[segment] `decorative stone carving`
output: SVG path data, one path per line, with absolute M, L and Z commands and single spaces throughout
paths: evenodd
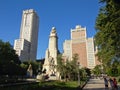
M 27 70 L 27 75 L 30 77 L 34 76 L 33 75 L 32 65 L 30 64 Z
M 49 42 L 48 49 L 46 50 L 45 61 L 43 66 L 43 70 L 46 69 L 46 74 L 48 74 L 50 78 L 49 79 L 51 78 L 51 75 L 57 76 L 56 73 L 57 75 L 57 71 L 55 67 L 57 64 L 57 60 L 58 46 L 57 47 L 58 44 L 57 39 L 58 39 L 55 27 L 52 27 L 52 29 L 50 33 Z

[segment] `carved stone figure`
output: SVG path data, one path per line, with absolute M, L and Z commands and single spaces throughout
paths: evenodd
M 27 70 L 27 75 L 30 77 L 34 76 L 33 75 L 32 65 L 30 64 Z

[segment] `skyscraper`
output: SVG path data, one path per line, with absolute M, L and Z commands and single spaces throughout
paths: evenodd
M 14 50 L 15 48 L 17 55 L 18 53 L 19 58 L 21 61 L 32 60 L 36 60 L 37 49 L 38 39 L 38 34 L 39 22 L 39 18 L 37 14 L 33 9 L 31 9 L 23 11 L 22 20 L 21 24 L 20 35 L 19 39 L 15 40 L 14 46 Z
M 78 25 L 74 28 L 76 29 L 71 29 L 71 40 L 65 40 L 64 44 L 63 45 L 64 49 L 63 47 L 64 51 L 63 56 L 69 60 L 72 60 L 72 56 L 73 58 L 74 54 L 78 54 L 78 61 L 81 66 L 82 67 L 86 67 L 91 69 L 94 68 L 95 64 L 96 66 L 95 59 L 94 45 L 94 41 L 93 38 L 87 38 L 86 30 L 85 26 L 84 28 L 79 25 Z
M 95 51 L 94 42 L 94 38 L 92 36 L 91 38 L 87 38 L 87 64 L 88 68 L 92 68 L 90 69 L 94 68 L 97 63 L 95 63 Z
M 71 45 L 71 40 L 65 40 L 65 42 L 63 44 L 63 48 L 64 52 L 62 56 L 66 58 L 63 59 L 68 60 L 70 61 L 72 57 L 72 53 L 71 50 L 72 52 L 71 48 L 72 50 Z
M 79 25 L 77 25 L 76 28 L 71 30 L 71 34 L 72 48 L 72 55 L 77 54 L 78 54 L 79 61 L 78 59 L 78 61 L 80 64 L 81 65 L 84 67 L 87 67 L 87 56 L 86 43 L 86 28 L 83 28 Z

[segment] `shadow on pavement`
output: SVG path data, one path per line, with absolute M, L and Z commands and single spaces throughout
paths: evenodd
M 96 82 L 98 83 L 94 82 L 88 82 L 88 84 L 105 84 L 102 82 Z
M 100 88 L 90 88 L 86 89 L 83 90 L 108 90 L 110 89 Z

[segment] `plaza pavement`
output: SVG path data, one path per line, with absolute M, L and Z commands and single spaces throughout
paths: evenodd
M 107 90 L 111 90 L 110 86 L 110 84 L 108 89 L 105 89 L 104 83 L 104 79 L 101 79 L 97 78 L 99 79 L 90 79 L 84 87 L 83 90 Z

